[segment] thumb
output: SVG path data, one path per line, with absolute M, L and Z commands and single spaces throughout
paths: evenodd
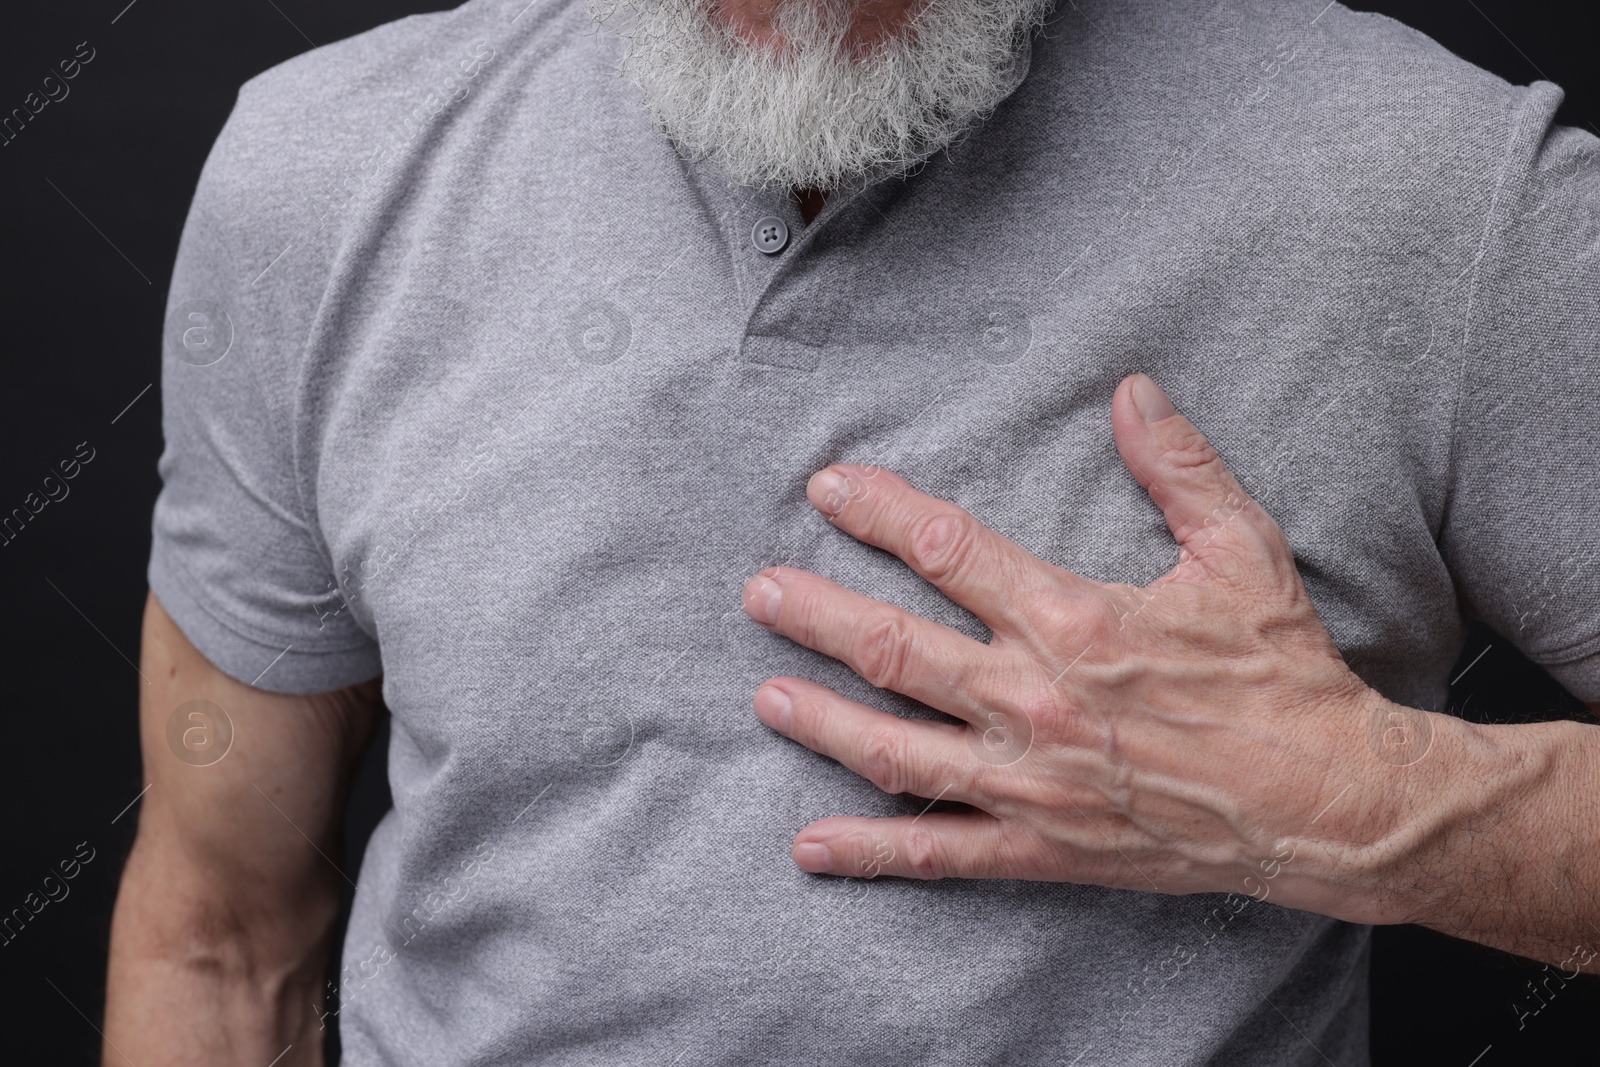
M 1125 378 L 1114 394 L 1111 415 L 1116 446 L 1126 466 L 1164 515 L 1171 532 L 1184 551 L 1183 559 L 1208 560 L 1219 547 L 1258 550 L 1283 539 L 1275 523 L 1251 500 L 1201 432 L 1177 410 L 1153 379 L 1141 373 Z

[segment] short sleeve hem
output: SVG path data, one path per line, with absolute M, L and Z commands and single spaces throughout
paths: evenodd
M 1587 703 L 1600 702 L 1600 634 L 1589 640 L 1555 654 L 1549 659 L 1536 660 L 1539 666 L 1557 680 L 1574 696 Z
M 213 665 L 231 677 L 253 687 L 275 692 L 295 694 L 335 691 L 383 674 L 380 650 L 375 644 L 317 649 L 288 638 L 271 642 L 244 633 L 195 590 L 180 564 L 171 560 L 158 534 L 153 547 L 147 574 L 150 588 L 185 636 Z

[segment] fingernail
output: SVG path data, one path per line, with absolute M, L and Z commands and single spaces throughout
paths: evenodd
M 831 858 L 828 848 L 821 843 L 804 843 L 794 846 L 793 856 L 797 865 L 809 873 L 830 873 L 832 869 Z
M 807 496 L 814 506 L 830 517 L 838 514 L 848 501 L 850 493 L 847 479 L 831 469 L 825 469 L 815 474 L 810 480 L 807 487 Z
M 1160 421 L 1176 414 L 1176 409 L 1168 397 L 1152 379 L 1143 374 L 1138 374 L 1133 377 L 1131 386 L 1132 398 L 1137 411 L 1146 422 Z
M 754 698 L 754 709 L 759 719 L 771 728 L 785 735 L 789 735 L 792 721 L 792 701 L 783 691 L 773 686 L 768 685 L 759 688 Z
M 746 584 L 743 593 L 743 605 L 748 615 L 756 621 L 773 627 L 778 622 L 782 593 L 781 587 L 775 581 L 763 576 L 757 576 Z

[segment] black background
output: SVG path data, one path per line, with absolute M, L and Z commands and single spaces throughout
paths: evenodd
M 243 80 L 293 55 L 437 4 L 419 0 L 238 0 L 225 4 L 184 0 L 13 5 L 0 22 L 0 114 L 8 113 L 86 39 L 96 52 L 62 101 L 50 104 L 0 156 L 0 232 L 5 240 L 0 308 L 6 358 L 0 389 L 0 512 L 8 512 L 84 440 L 96 450 L 64 500 L 48 505 L 0 555 L 6 720 L 0 802 L 5 828 L 0 913 L 8 913 L 84 840 L 97 852 L 64 899 L 49 905 L 0 952 L 7 1062 L 97 1063 L 109 921 L 118 875 L 135 827 L 141 780 L 136 741 L 138 635 L 160 433 L 157 379 L 166 287 L 184 217 L 202 164 Z M 1525 984 L 1539 969 L 1502 954 L 1409 927 L 1378 931 L 1373 982 L 1375 1062 L 1496 1066 L 1593 1060 L 1597 982 L 1570 985 L 1519 1029 L 1513 1003 L 1531 1004 Z M 1420 28 L 1463 56 L 1519 84 L 1546 77 L 1569 91 L 1562 121 L 1594 129 L 1599 122 L 1592 34 L 1580 31 L 1576 7 L 1491 0 L 1365 4 Z M 1590 717 L 1582 706 L 1493 635 L 1474 629 L 1461 658 L 1452 706 L 1480 722 Z M 366 834 L 389 803 L 381 762 L 369 757 L 349 815 L 344 869 L 354 876 Z

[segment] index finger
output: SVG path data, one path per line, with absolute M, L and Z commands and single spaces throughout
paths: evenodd
M 1027 606 L 1041 594 L 1063 596 L 1086 591 L 1094 584 L 1039 559 L 1014 542 L 987 527 L 958 505 L 921 492 L 900 476 L 881 468 L 839 463 L 816 473 L 806 486 L 811 503 L 841 529 L 860 540 L 893 553 L 953 601 L 970 611 L 993 630 L 1015 633 L 1028 632 Z

